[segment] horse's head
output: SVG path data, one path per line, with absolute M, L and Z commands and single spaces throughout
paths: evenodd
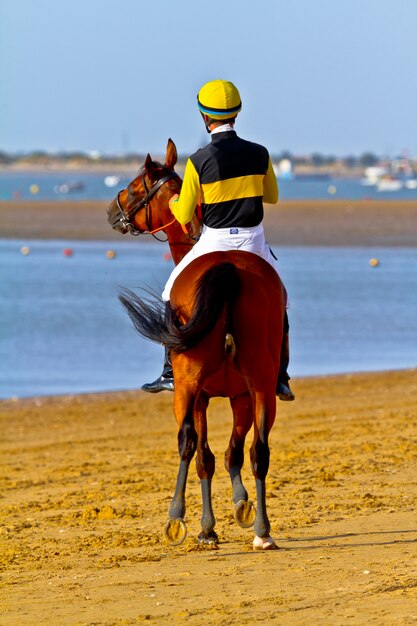
M 114 229 L 124 234 L 128 232 L 135 235 L 148 232 L 152 232 L 167 225 L 174 220 L 169 208 L 169 199 L 176 193 L 180 191 L 182 180 L 174 170 L 177 159 L 177 151 L 174 142 L 169 138 L 166 153 L 165 164 L 163 165 L 158 162 L 154 162 L 149 154 L 135 179 L 129 184 L 127 188 L 119 192 L 117 196 L 108 207 L 108 221 Z

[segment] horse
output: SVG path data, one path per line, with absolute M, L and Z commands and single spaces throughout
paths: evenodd
M 201 533 L 197 536 L 200 544 L 217 546 L 219 540 L 215 528 L 216 522 L 212 505 L 211 486 L 215 468 L 215 459 L 208 443 L 206 411 L 211 397 L 225 397 L 229 399 L 233 417 L 232 431 L 225 455 L 225 465 L 231 480 L 235 521 L 243 528 L 254 527 L 253 549 L 258 550 L 278 549 L 271 535 L 266 503 L 266 482 L 270 453 L 268 439 L 276 414 L 276 386 L 279 370 L 284 317 L 287 300 L 285 287 L 274 269 L 258 255 L 242 251 L 215 251 L 196 258 L 180 274 L 173 284 L 169 304 L 154 296 L 141 297 L 125 288 L 119 296 L 138 332 L 149 339 L 161 343 L 171 351 L 175 386 L 173 407 L 178 429 L 178 451 L 180 460 L 175 489 L 164 530 L 165 539 L 172 545 L 178 545 L 184 541 L 187 531 L 184 519 L 186 510 L 185 492 L 190 463 L 195 454 L 197 473 L 200 480 L 202 499 Z M 175 144 L 169 139 L 164 164 L 153 162 L 149 154 L 138 175 L 111 203 L 108 210 L 109 223 L 118 231 L 134 233 L 152 232 L 160 228 L 165 232 L 176 263 L 194 242 L 172 218 L 168 203 L 173 194 L 178 192 L 181 182 L 174 169 L 177 159 Z M 251 466 L 256 488 L 256 509 L 250 499 L 241 477 L 246 436 L 253 426 L 253 439 L 250 451 Z M 195 222 L 190 229 L 195 231 Z

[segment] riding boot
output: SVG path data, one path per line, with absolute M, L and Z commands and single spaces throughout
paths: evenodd
M 163 370 L 160 376 L 153 382 L 142 385 L 141 389 L 147 392 L 152 393 L 156 393 L 167 390 L 168 391 L 174 391 L 174 383 L 172 366 L 170 354 L 169 350 L 165 347 L 165 352 Z
M 287 401 L 293 401 L 295 397 L 289 386 L 289 382 L 290 378 L 288 374 L 289 356 L 289 325 L 287 313 L 285 311 L 284 322 L 284 331 L 281 349 L 280 366 L 276 388 L 276 394 L 280 400 Z

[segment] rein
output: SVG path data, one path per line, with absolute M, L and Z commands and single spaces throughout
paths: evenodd
M 153 235 L 153 234 L 165 229 L 165 228 L 169 227 L 175 223 L 176 219 L 175 217 L 173 220 L 166 224 L 151 231 L 147 231 L 147 234 Z

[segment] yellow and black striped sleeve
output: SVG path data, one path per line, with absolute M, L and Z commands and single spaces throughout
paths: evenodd
M 267 173 L 266 174 L 263 181 L 263 200 L 265 203 L 276 204 L 279 196 L 278 187 L 276 176 L 272 165 L 271 158 L 269 157 Z
M 182 187 L 178 200 L 172 204 L 172 211 L 177 221 L 184 225 L 190 222 L 200 198 L 200 183 L 199 176 L 191 160 L 187 159 Z

